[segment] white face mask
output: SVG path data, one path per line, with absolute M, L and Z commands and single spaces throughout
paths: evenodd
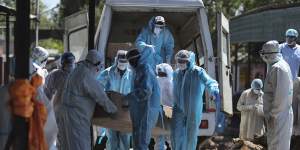
M 118 62 L 118 66 L 117 64 L 118 69 L 123 70 L 125 70 L 127 68 L 128 64 L 129 63 L 124 63 Z
M 286 37 L 286 41 L 289 46 L 293 46 L 297 44 L 296 43 L 297 38 L 295 37 L 296 38 L 292 38 Z
M 160 28 L 155 27 L 154 29 L 154 33 L 157 37 L 159 35 L 162 29 Z
M 63 69 L 64 70 L 68 72 L 72 72 L 70 71 L 74 70 L 75 66 L 75 64 L 74 63 L 66 65 Z
M 258 95 L 259 93 L 260 95 L 260 90 L 256 89 L 253 89 L 253 92 Z
M 265 63 L 266 62 L 268 64 L 272 64 L 279 61 L 281 57 L 279 56 L 277 55 L 279 54 L 264 54 L 266 55 L 262 55 L 261 57 Z
M 187 64 L 185 63 L 177 63 L 177 65 L 178 69 L 182 71 L 187 69 Z

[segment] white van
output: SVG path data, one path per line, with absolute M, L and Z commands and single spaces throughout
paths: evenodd
M 230 78 L 230 61 L 229 38 L 229 25 L 227 20 L 222 14 L 218 14 L 218 46 L 218 56 L 214 56 L 211 37 L 205 8 L 203 4 L 202 0 L 106 0 L 102 13 L 101 18 L 96 31 L 95 40 L 95 48 L 103 55 L 102 62 L 104 67 L 110 66 L 113 62 L 117 49 L 128 49 L 134 47 L 134 43 L 140 31 L 148 22 L 151 17 L 158 15 L 163 16 L 166 20 L 167 26 L 171 29 L 175 42 L 174 55 L 179 50 L 184 49 L 193 50 L 196 55 L 197 65 L 201 66 L 206 69 L 209 75 L 215 79 L 217 78 L 220 85 L 222 100 L 222 111 L 232 116 L 232 94 Z M 65 47 L 76 55 L 77 60 L 83 59 L 87 52 L 87 39 L 88 32 L 87 15 L 86 11 L 75 14 L 66 18 L 65 23 L 66 34 L 65 35 Z M 199 126 L 200 130 L 199 136 L 210 136 L 214 134 L 216 121 L 215 104 L 209 98 L 205 98 L 202 121 L 201 125 Z

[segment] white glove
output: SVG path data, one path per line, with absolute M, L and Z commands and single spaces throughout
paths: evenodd
M 151 48 L 152 52 L 155 52 L 155 46 L 153 45 L 146 44 L 145 47 L 150 48 Z

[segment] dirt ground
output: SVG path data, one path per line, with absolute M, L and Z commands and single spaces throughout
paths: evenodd
M 227 137 L 221 136 L 214 136 L 205 140 L 197 147 L 199 147 L 198 150 L 267 150 L 267 140 L 265 136 L 257 138 L 253 141 L 248 141 L 242 140 L 238 138 L 234 138 L 226 136 Z M 291 140 L 291 146 L 290 150 L 300 150 L 300 137 L 295 137 L 293 136 Z

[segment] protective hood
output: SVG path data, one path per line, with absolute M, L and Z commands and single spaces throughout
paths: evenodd
M 158 65 L 157 64 L 156 69 L 157 74 L 159 71 L 162 72 L 166 73 L 167 74 L 167 78 L 171 80 L 172 80 L 173 76 L 173 71 L 172 67 L 168 64 L 167 63 L 163 63 Z
M 188 52 L 190 52 L 190 56 L 189 60 L 188 69 L 192 69 L 195 65 L 195 53 L 191 51 Z
M 155 24 L 155 17 L 153 17 L 149 20 L 148 25 L 149 29 L 152 31 L 153 31 Z
M 188 55 L 188 59 L 187 70 L 192 69 L 195 65 L 195 53 L 191 51 L 185 50 L 181 50 L 176 54 L 175 59 L 180 59 L 180 56 L 181 54 Z

